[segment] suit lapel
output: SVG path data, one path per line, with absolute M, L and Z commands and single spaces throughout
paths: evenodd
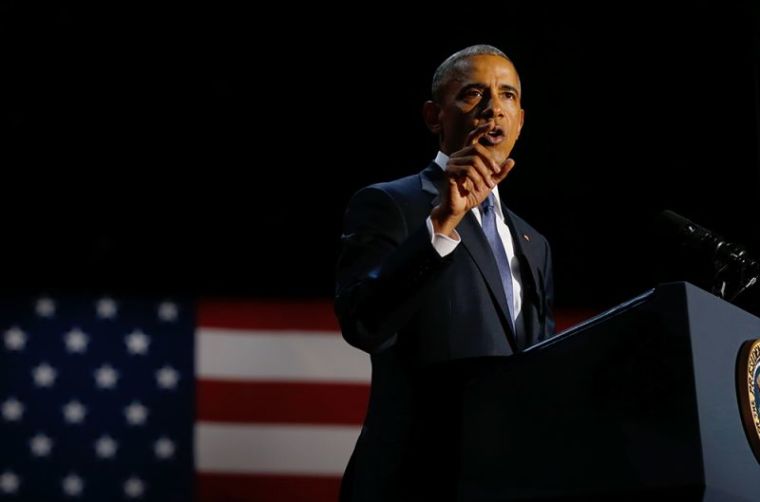
M 439 201 L 439 191 L 438 186 L 443 180 L 443 171 L 438 165 L 431 161 L 431 164 L 420 173 L 421 186 L 423 191 L 432 195 L 431 206 L 437 205 Z
M 536 244 L 539 240 L 531 235 L 532 231 L 522 228 L 515 220 L 511 212 L 502 203 L 502 210 L 506 220 L 507 225 L 511 232 L 515 251 L 521 264 L 521 277 L 524 283 L 529 280 L 531 288 L 535 291 L 538 278 L 537 273 L 540 267 L 544 264 L 540 263 L 542 250 L 536 249 Z
M 543 251 L 538 248 L 540 240 L 533 235 L 533 231 L 519 224 L 513 214 L 502 205 L 507 223 L 511 231 L 516 254 L 520 267 L 521 279 L 523 290 L 523 299 L 522 316 L 525 323 L 526 337 L 526 346 L 530 346 L 541 339 L 543 327 L 541 320 L 545 312 L 545 305 L 542 299 L 543 287 L 539 287 L 540 276 L 539 271 L 543 265 Z

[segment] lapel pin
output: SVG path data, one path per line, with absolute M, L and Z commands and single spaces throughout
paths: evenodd
M 530 237 L 526 234 L 523 234 L 523 237 L 526 241 L 530 241 Z

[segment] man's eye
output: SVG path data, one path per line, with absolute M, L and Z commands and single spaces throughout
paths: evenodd
M 465 98 L 472 99 L 476 99 L 482 97 L 482 92 L 478 90 L 474 89 L 469 89 L 471 90 L 466 91 L 464 95 Z
M 502 95 L 503 98 L 508 100 L 512 100 L 516 99 L 516 95 L 514 92 L 508 91 L 507 92 L 503 92 Z

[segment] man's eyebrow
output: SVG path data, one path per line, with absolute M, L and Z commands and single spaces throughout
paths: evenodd
M 461 93 L 471 89 L 479 89 L 477 90 L 487 89 L 488 85 L 481 83 L 473 83 L 466 85 L 462 88 Z M 520 94 L 519 89 L 511 85 L 507 84 L 503 84 L 499 86 L 501 92 L 508 91 L 515 93 L 519 98 Z
M 519 89 L 511 85 L 505 84 L 504 84 L 500 86 L 500 90 L 503 91 L 509 91 L 514 92 L 519 97 L 520 93 Z

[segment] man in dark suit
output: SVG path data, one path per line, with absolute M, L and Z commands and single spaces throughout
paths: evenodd
M 354 194 L 346 212 L 337 275 L 336 309 L 345 340 L 371 355 L 373 369 L 371 396 L 366 420 L 342 483 L 341 499 L 359 501 L 436 500 L 455 497 L 457 448 L 451 440 L 453 419 L 432 397 L 456 393 L 461 381 L 438 369 L 455 366 L 457 361 L 493 356 L 510 356 L 554 334 L 552 312 L 553 285 L 550 249 L 544 237 L 502 204 L 497 188 L 516 164 L 509 156 L 524 124 L 520 80 L 512 61 L 497 48 L 480 44 L 455 53 L 440 65 L 433 78 L 432 99 L 424 104 L 423 115 L 428 128 L 439 137 L 440 150 L 434 161 L 419 174 L 367 187 Z

